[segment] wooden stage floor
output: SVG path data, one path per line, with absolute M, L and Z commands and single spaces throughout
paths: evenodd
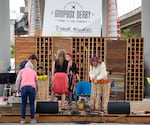
M 61 111 L 57 114 L 35 114 L 36 119 L 38 122 L 39 123 L 92 123 L 90 122 L 95 123 L 141 123 L 150 124 L 150 99 L 145 99 L 142 101 L 131 101 L 130 104 L 130 114 L 107 114 L 107 111 L 104 113 L 96 111 L 89 115 L 83 110 L 81 111 L 77 110 L 81 113 L 79 114 L 71 114 L 72 110 L 69 110 Z M 20 107 L 16 106 L 15 108 L 10 105 L 11 106 L 0 106 L 0 123 L 16 123 L 20 122 Z M 30 121 L 29 108 L 27 105 L 27 122 L 29 122 Z

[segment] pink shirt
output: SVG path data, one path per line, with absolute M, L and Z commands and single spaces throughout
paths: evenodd
M 24 87 L 25 86 L 31 86 L 35 88 L 36 88 L 36 84 L 35 81 L 38 80 L 37 75 L 37 74 L 33 69 L 29 68 L 25 68 L 23 69 L 19 72 L 18 77 L 20 77 L 21 83 L 20 84 L 20 88 Z

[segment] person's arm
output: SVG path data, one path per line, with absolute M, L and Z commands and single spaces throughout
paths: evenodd
M 15 86 L 16 86 L 16 90 L 19 92 L 20 91 L 21 81 L 20 72 L 17 76 Z
M 52 78 L 54 76 L 55 68 L 55 60 L 52 65 Z
M 79 82 L 80 80 L 80 79 L 77 67 L 76 62 L 75 64 L 74 61 L 72 66 L 74 67 L 72 67 L 76 77 L 74 78 L 77 79 Z
M 38 93 L 38 80 L 35 80 L 36 86 L 36 90 Z
M 96 79 L 95 78 L 92 66 L 90 66 L 90 69 L 89 74 L 90 80 Z
M 106 66 L 104 62 L 102 62 L 100 68 L 100 72 L 98 76 L 97 75 L 96 80 L 99 80 L 107 78 L 107 75 Z
M 70 66 L 69 62 L 68 61 L 67 70 L 67 74 L 69 74 Z
M 80 80 L 80 78 L 78 73 L 76 73 L 76 78 L 79 82 Z

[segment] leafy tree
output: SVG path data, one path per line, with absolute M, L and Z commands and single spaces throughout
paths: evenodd
M 131 30 L 131 28 L 127 28 L 123 30 L 121 36 L 123 39 L 134 38 L 140 37 L 140 35 L 138 34 L 133 34 Z

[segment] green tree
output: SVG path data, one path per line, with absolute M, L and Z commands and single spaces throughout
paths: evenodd
M 140 35 L 138 34 L 133 34 L 131 30 L 131 28 L 127 28 L 123 30 L 121 36 L 123 39 L 134 38 L 140 37 Z

